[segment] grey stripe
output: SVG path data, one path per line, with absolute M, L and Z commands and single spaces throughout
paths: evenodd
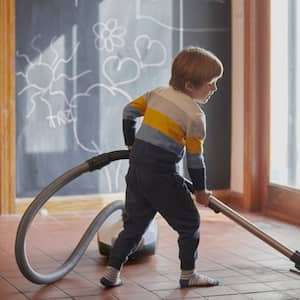
M 140 139 L 146 142 L 148 142 L 165 150 L 169 151 L 178 155 L 182 152 L 184 146 L 177 143 L 177 142 L 170 138 L 166 136 L 157 130 L 149 126 L 143 124 L 139 130 L 136 135 L 136 138 Z
M 123 119 L 127 119 L 134 120 L 136 118 L 141 116 L 140 112 L 134 107 L 129 104 L 127 104 L 123 110 Z
M 190 168 L 200 169 L 205 168 L 204 156 L 201 154 L 193 154 L 186 152 L 187 166 Z

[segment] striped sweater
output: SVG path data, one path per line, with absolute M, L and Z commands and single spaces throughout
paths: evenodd
M 181 160 L 186 150 L 187 168 L 195 189 L 200 190 L 206 189 L 206 179 L 205 166 L 203 152 L 203 144 L 205 137 L 206 124 L 205 119 L 205 115 L 198 104 L 189 96 L 170 87 L 161 87 L 147 93 L 126 105 L 123 111 L 123 129 L 125 144 L 129 146 L 133 145 L 130 157 L 131 162 L 143 163 L 144 165 L 161 167 L 174 166 Z M 136 124 L 137 118 L 143 116 L 143 121 L 137 133 L 136 132 Z

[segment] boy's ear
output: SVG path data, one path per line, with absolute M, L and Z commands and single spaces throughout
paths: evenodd
M 194 87 L 191 82 L 187 81 L 186 83 L 185 81 L 185 86 L 184 86 L 186 91 L 191 92 L 192 92 Z

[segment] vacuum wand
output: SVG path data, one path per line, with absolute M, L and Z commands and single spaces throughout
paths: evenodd
M 251 233 L 281 253 L 295 263 L 295 267 L 300 271 L 300 251 L 294 251 L 290 249 L 266 233 L 258 227 L 244 217 L 239 214 L 234 210 L 212 195 L 209 195 L 209 202 L 208 207 L 212 209 L 216 213 L 222 212 L 226 216 L 237 223 Z M 191 193 L 194 193 L 194 188 L 192 182 L 184 177 L 185 183 Z M 300 273 L 295 270 L 290 270 L 294 272 L 300 275 Z
M 215 197 L 211 195 L 209 198 L 209 203 L 208 207 L 214 210 L 216 213 L 221 212 L 226 216 L 237 223 L 241 226 L 266 243 L 287 257 L 295 263 L 295 267 L 300 270 L 300 251 L 294 251 L 290 249 L 266 233 L 258 227 L 232 209 L 228 206 L 223 203 Z

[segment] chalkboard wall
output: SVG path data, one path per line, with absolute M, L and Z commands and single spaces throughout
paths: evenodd
M 16 23 L 17 48 L 16 55 L 17 131 L 17 197 L 34 196 L 45 186 L 68 169 L 100 153 L 124 148 L 121 127 L 121 119 L 123 106 L 134 98 L 155 87 L 168 84 L 172 59 L 183 46 L 193 45 L 205 47 L 216 53 L 224 63 L 225 71 L 224 77 L 220 83 L 218 93 L 204 109 L 207 111 L 208 135 L 205 150 L 210 188 L 225 188 L 229 186 L 230 170 L 230 1 L 213 0 L 165 1 L 151 0 L 88 0 L 29 0 L 25 1 L 17 0 Z M 112 164 L 100 171 L 84 175 L 61 190 L 60 195 L 87 194 L 120 192 L 125 190 L 124 176 L 128 166 L 128 161 L 119 161 Z

